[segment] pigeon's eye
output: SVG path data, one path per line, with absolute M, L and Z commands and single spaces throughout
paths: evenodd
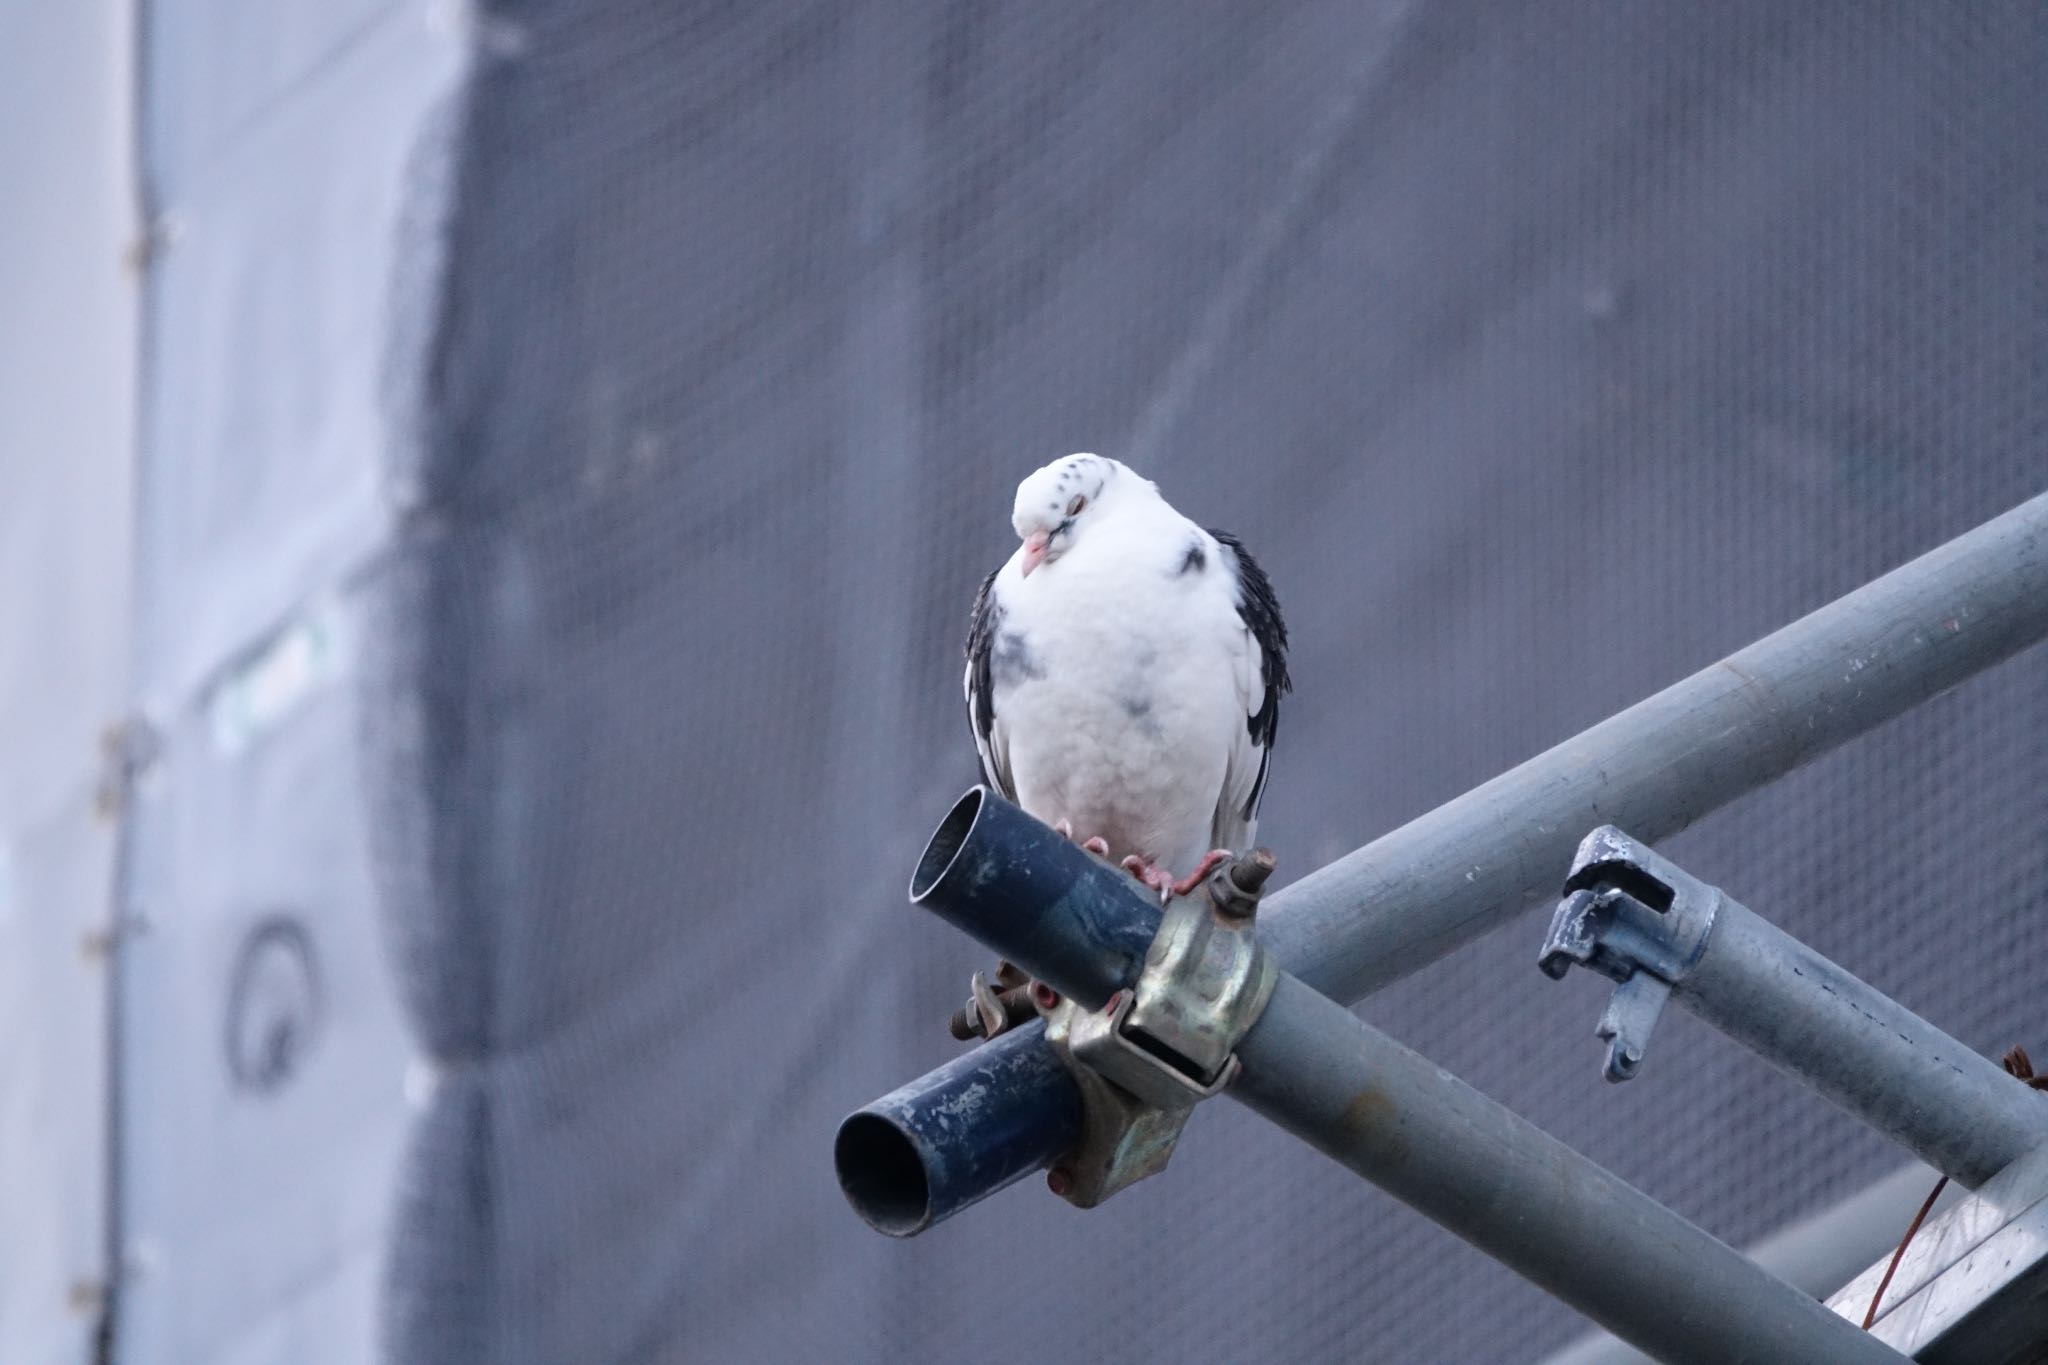
M 1086 505 L 1088 499 L 1083 495 L 1076 495 L 1069 503 L 1066 510 L 1066 516 L 1071 517 L 1078 515 Z

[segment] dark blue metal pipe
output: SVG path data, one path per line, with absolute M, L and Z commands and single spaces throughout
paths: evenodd
M 1113 993 L 1136 981 L 1160 922 L 1160 911 L 1126 873 L 1110 868 L 983 785 L 964 795 L 936 830 L 918 864 L 910 889 L 911 903 L 929 909 L 1086 1008 L 1099 1009 Z
M 1079 1142 L 1083 1112 L 1078 1088 L 1045 1041 L 1043 1022 L 1033 1022 L 996 1038 L 861 1109 L 841 1123 L 833 1156 L 843 1192 L 858 1215 L 874 1229 L 897 1238 L 911 1236 L 1046 1165 Z
M 1044 1040 L 1044 1024 L 1036 1021 L 986 1043 L 849 1116 L 840 1126 L 833 1155 L 842 1190 L 863 1221 L 889 1236 L 910 1236 L 1054 1161 L 1081 1139 L 1082 1107 L 1078 1086 Z M 1126 875 L 1107 867 L 984 786 L 968 791 L 941 823 L 920 860 L 910 888 L 911 902 L 933 911 L 1083 1006 L 1098 1008 L 1116 991 L 1135 982 L 1157 928 L 1160 912 Z

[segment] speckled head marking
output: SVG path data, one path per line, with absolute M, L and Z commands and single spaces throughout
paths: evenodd
M 1049 530 L 1085 510 L 1086 504 L 1097 502 L 1124 468 L 1118 461 L 1089 453 L 1074 453 L 1044 466 L 1020 482 L 1013 510 L 1013 526 L 1021 538 L 1036 530 Z M 1077 499 L 1084 505 L 1079 510 L 1072 507 Z
M 1026 576 L 1071 548 L 1077 529 L 1092 508 L 1115 496 L 1119 485 L 1134 478 L 1119 461 L 1089 453 L 1075 453 L 1040 468 L 1020 483 L 1013 509 L 1013 527 L 1025 544 L 1022 571 Z

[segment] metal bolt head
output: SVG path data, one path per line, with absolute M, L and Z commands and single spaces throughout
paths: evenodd
M 1210 884 L 1211 897 L 1219 913 L 1233 920 L 1249 920 L 1255 916 L 1261 890 L 1277 866 L 1277 859 L 1269 849 L 1261 847 L 1229 862 L 1215 875 Z

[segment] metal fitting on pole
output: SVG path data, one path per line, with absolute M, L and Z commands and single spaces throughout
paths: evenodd
M 1274 867 L 1272 854 L 1264 849 L 1216 868 L 1202 891 L 1169 900 L 1135 986 L 1114 994 L 1101 1011 L 1089 1011 L 1067 999 L 1048 1015 L 1047 1040 L 1071 1071 L 1083 1097 L 1083 1137 L 1074 1150 L 1057 1159 L 1047 1181 L 1056 1194 L 1079 1207 L 1091 1207 L 1131 1184 L 1164 1169 L 1194 1104 L 1224 1091 L 1241 1069 L 1234 1048 L 1267 1003 L 1279 972 L 1251 934 L 1260 889 Z
M 1614 1082 L 1635 1075 L 1665 999 L 1676 998 L 1694 1013 L 1972 1189 L 2012 1162 L 2048 1142 L 2048 1100 L 1944 1032 L 1618 829 L 1604 825 L 1584 838 L 1538 961 L 1546 974 L 1561 978 L 1575 962 L 1619 982 L 1596 1032 L 1609 1043 L 1605 1073 Z
M 843 1123 L 834 1157 L 847 1198 L 870 1225 L 893 1235 L 910 1235 L 1039 1166 L 1050 1165 L 1048 1184 L 1063 1199 L 1086 1208 L 1165 1167 L 1193 1105 L 1227 1087 L 1239 1068 L 1232 1050 L 1270 995 L 1277 972 L 1253 934 L 1259 894 L 1275 865 L 1268 850 L 1224 862 L 1193 895 L 1171 899 L 1163 913 L 1126 874 L 1093 857 L 984 787 L 975 787 L 944 818 L 918 863 L 910 898 L 1032 971 L 1046 1027 L 1011 1032 L 857 1113 Z M 1063 1075 L 1053 1121 L 1038 1123 L 1009 1102 L 1032 1084 L 1047 1084 L 1048 1068 Z M 999 1158 L 991 1159 L 972 1138 L 991 1103 L 1004 1107 Z M 976 1177 L 1000 1181 L 976 1192 L 965 1188 Z M 993 1012 L 997 996 L 974 1007 Z

